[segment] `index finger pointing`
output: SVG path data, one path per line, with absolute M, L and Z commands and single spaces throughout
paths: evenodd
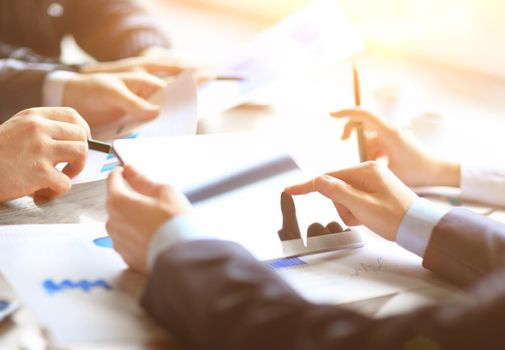
M 314 179 L 313 179 L 306 182 L 287 187 L 285 188 L 285 192 L 291 195 L 300 195 L 307 194 L 313 192 L 315 192 L 314 183 Z

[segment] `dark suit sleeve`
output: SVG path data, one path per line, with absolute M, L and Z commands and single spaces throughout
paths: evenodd
M 64 18 L 67 31 L 74 36 L 78 44 L 88 53 L 100 61 L 109 61 L 138 55 L 148 47 L 154 46 L 169 47 L 169 42 L 152 16 L 148 14 L 132 1 L 128 0 L 75 0 L 70 2 Z
M 35 53 L 32 49 L 25 47 L 21 47 L 13 45 L 0 41 L 0 59 L 8 59 L 8 58 L 29 63 L 42 63 L 49 64 L 62 65 L 63 63 L 59 60 L 54 58 L 48 57 Z
M 499 268 L 505 267 L 505 225 L 483 217 L 468 210 L 459 208 L 451 211 L 443 217 L 434 229 L 423 260 L 423 266 L 451 281 L 462 286 L 468 286 Z
M 0 124 L 18 112 L 27 108 L 38 107 L 42 105 L 42 90 L 45 79 L 48 73 L 57 70 L 72 70 L 72 68 L 64 65 L 48 63 L 33 63 L 11 59 L 0 59 Z
M 502 326 L 505 315 L 505 299 L 503 289 L 504 273 L 494 278 L 495 283 L 481 282 L 493 287 L 487 289 L 487 294 L 480 299 L 478 307 L 449 305 L 421 309 L 410 314 L 382 319 L 372 319 L 333 305 L 314 305 L 304 300 L 272 271 L 253 258 L 245 249 L 234 243 L 215 241 L 191 241 L 176 244 L 160 255 L 150 276 L 143 300 L 144 308 L 173 334 L 184 348 L 214 350 L 270 350 L 383 349 L 458 349 L 498 349 L 505 341 Z

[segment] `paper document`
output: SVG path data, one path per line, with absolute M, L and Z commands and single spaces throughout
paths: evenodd
M 329 303 L 340 304 L 411 290 L 428 287 L 438 283 L 433 274 L 422 267 L 422 259 L 414 254 L 407 251 L 392 242 L 374 240 L 368 242 L 361 248 L 345 251 L 340 251 L 296 258 L 279 260 L 268 264 L 273 268 L 307 299 L 317 303 Z
M 241 77 L 243 81 L 227 82 L 213 82 L 206 85 L 199 90 L 199 106 L 201 114 L 213 113 L 233 107 L 247 101 L 253 92 L 283 77 L 298 74 L 312 67 L 335 62 L 352 55 L 364 49 L 364 44 L 345 18 L 338 7 L 337 2 L 333 0 L 319 0 L 287 18 L 262 34 L 235 57 L 226 60 L 218 70 L 220 75 Z
M 164 89 L 155 94 L 150 100 L 161 107 L 160 115 L 153 121 L 140 125 L 129 125 L 123 120 L 108 126 L 100 131 L 99 139 L 114 139 L 126 133 L 128 135 L 121 138 L 128 139 L 190 135 L 195 135 L 197 128 L 197 102 L 196 87 L 193 76 L 191 72 L 185 72 L 180 75 Z M 83 172 L 73 179 L 73 184 L 106 179 L 110 171 L 119 165 L 119 161 L 112 154 L 108 155 L 97 151 L 89 151 L 87 164 Z
M 237 134 L 199 135 L 195 137 L 154 138 L 139 140 L 116 140 L 113 145 L 115 151 L 124 162 L 133 165 L 140 171 L 154 181 L 171 184 L 186 192 L 190 192 L 211 182 L 226 179 L 232 174 L 248 169 L 253 169 L 269 163 L 275 166 L 276 160 L 282 165 L 284 158 L 289 156 L 287 148 L 281 146 L 273 148 L 268 141 L 249 133 L 239 133 Z M 299 168 L 293 161 L 285 166 L 286 171 Z
M 118 140 L 114 142 L 114 148 L 123 161 L 132 165 L 145 175 L 155 181 L 173 185 L 188 195 L 193 201 L 198 222 L 205 223 L 204 229 L 217 237 L 239 242 L 252 251 L 261 260 L 277 258 L 284 255 L 277 232 L 283 225 L 280 204 L 280 196 L 285 187 L 307 180 L 307 176 L 293 159 L 308 157 L 305 146 L 303 152 L 299 151 L 299 139 L 292 140 L 278 135 L 245 133 L 234 134 L 200 135 L 193 137 L 177 137 L 160 139 Z M 339 219 L 336 211 L 332 203 L 318 194 L 312 194 L 295 198 L 300 225 L 304 233 L 311 223 L 320 222 L 328 223 Z M 348 145 L 340 142 L 341 147 L 327 148 L 345 161 L 347 156 L 343 155 Z M 357 156 L 355 151 L 352 156 L 357 164 Z M 298 153 L 303 153 L 303 157 L 298 157 Z M 333 136 L 331 140 L 339 140 Z
M 18 293 L 23 303 L 34 313 L 41 325 L 48 329 L 55 343 L 62 346 L 102 344 L 110 342 L 138 342 L 165 337 L 166 333 L 150 320 L 139 305 L 139 298 L 144 286 L 144 279 L 139 275 L 127 270 L 125 263 L 114 251 L 105 231 L 104 225 L 42 225 L 0 226 L 0 268 L 5 277 Z
M 150 320 L 138 304 L 138 297 L 142 290 L 144 281 L 137 275 L 127 271 L 124 263 L 111 247 L 111 242 L 105 234 L 103 225 L 0 226 L 0 265 L 3 274 L 18 293 L 25 304 L 49 332 L 54 343 L 62 347 L 102 345 L 110 342 L 130 344 L 165 337 L 166 333 Z M 422 268 L 420 258 L 408 252 L 391 242 L 371 241 L 361 248 L 263 263 L 274 269 L 307 299 L 314 302 L 339 304 L 431 286 L 437 282 L 429 271 Z

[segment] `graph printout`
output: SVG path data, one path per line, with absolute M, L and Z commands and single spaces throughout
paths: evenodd
M 63 347 L 81 345 L 127 342 L 141 342 L 164 337 L 166 333 L 162 330 L 145 314 L 138 301 L 144 286 L 144 278 L 129 270 L 118 254 L 111 248 L 112 243 L 108 237 L 103 224 L 86 224 L 84 225 L 42 225 L 0 226 L 0 267 L 1 271 L 20 297 L 22 302 L 36 317 L 42 326 L 48 330 L 52 341 L 57 345 Z

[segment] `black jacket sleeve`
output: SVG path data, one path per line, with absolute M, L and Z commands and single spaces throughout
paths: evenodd
M 64 16 L 65 26 L 68 32 L 74 36 L 78 44 L 93 57 L 100 61 L 108 61 L 137 55 L 148 47 L 154 46 L 169 47 L 169 42 L 157 24 L 155 19 L 132 1 L 128 0 L 67 0 L 67 11 Z
M 51 63 L 55 64 L 60 63 L 54 59 L 50 58 L 37 54 L 32 50 L 28 48 L 24 47 L 20 47 L 14 46 L 0 41 L 0 58 L 4 59 L 9 58 L 32 63 Z
M 42 105 L 42 91 L 44 82 L 48 73 L 57 70 L 74 70 L 69 66 L 52 63 L 33 63 L 12 59 L 0 59 L 0 124 L 18 112 L 27 108 L 38 107 Z
M 187 349 L 226 350 L 288 350 L 363 349 L 371 350 L 414 349 L 501 349 L 505 347 L 505 334 L 501 328 L 505 317 L 505 274 L 500 272 L 481 283 L 486 286 L 486 295 L 480 297 L 478 306 L 447 305 L 420 309 L 409 314 L 380 319 L 372 319 L 333 305 L 315 305 L 304 300 L 271 270 L 256 260 L 242 247 L 234 243 L 202 240 L 178 243 L 160 255 L 150 276 L 143 300 L 144 307 Z
M 153 16 L 148 14 L 132 0 L 60 0 L 54 1 L 14 0 L 0 0 L 0 41 L 14 46 L 28 48 L 41 55 L 48 57 L 59 58 L 61 53 L 61 40 L 67 35 L 73 35 L 80 46 L 89 54 L 100 61 L 114 60 L 137 55 L 145 49 L 151 46 L 169 47 L 169 43 Z

